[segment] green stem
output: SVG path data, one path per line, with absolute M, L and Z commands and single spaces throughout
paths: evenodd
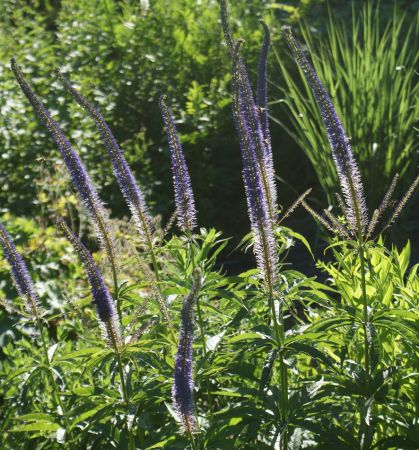
M 193 450 L 198 450 L 198 448 L 195 442 L 195 440 L 193 435 L 190 431 L 188 434 L 189 439 L 191 443 L 192 447 Z
M 274 327 L 274 334 L 278 346 L 280 365 L 280 390 L 281 394 L 280 403 L 282 419 L 285 427 L 281 435 L 281 450 L 286 450 L 288 447 L 288 434 L 286 426 L 286 423 L 288 419 L 288 373 L 287 366 L 285 362 L 282 347 L 285 336 L 285 329 L 282 311 L 281 311 L 279 323 L 275 308 L 275 303 L 272 284 L 268 282 L 269 297 L 269 301 Z
M 43 350 L 47 368 L 49 373 L 52 385 L 53 394 L 55 401 L 56 405 L 61 411 L 66 428 L 66 432 L 70 438 L 70 443 L 69 447 L 72 448 L 71 443 L 74 439 L 69 421 L 66 412 L 64 405 L 59 394 L 59 389 L 55 379 L 49 359 L 47 345 L 44 334 L 44 328 L 41 320 L 38 314 L 35 312 L 37 325 L 40 332 L 42 345 Z
M 355 192 L 355 188 L 350 177 L 349 179 L 349 184 L 354 207 L 357 227 L 357 232 L 358 250 L 360 259 L 361 281 L 361 286 L 363 309 L 364 352 L 365 387 L 365 395 L 366 399 L 369 385 L 370 371 L 369 347 L 368 342 L 368 323 L 369 319 L 368 314 L 368 302 L 366 290 L 366 276 L 365 263 L 363 230 L 361 217 L 360 206 L 357 201 L 357 197 Z M 363 414 L 363 408 L 361 408 L 361 425 L 360 423 L 361 430 L 365 423 L 365 433 L 360 433 L 361 445 L 361 449 L 366 448 L 366 443 L 363 439 L 363 434 L 365 437 L 368 433 L 368 425 Z
M 152 241 L 150 233 L 146 225 L 144 225 L 146 240 L 147 245 L 149 253 L 151 257 L 157 289 L 162 299 L 163 295 L 161 290 L 160 281 L 159 268 L 156 255 Z M 176 335 L 173 326 L 172 322 L 168 319 L 166 319 L 167 324 L 169 328 L 173 342 L 176 343 Z
M 200 332 L 202 340 L 204 360 L 207 365 L 207 350 L 205 330 L 201 309 L 199 295 L 196 301 L 198 321 Z M 194 253 L 192 243 L 192 239 L 190 230 L 188 229 L 187 233 L 188 243 L 188 259 L 190 259 L 192 266 L 192 273 L 194 273 L 195 266 L 194 257 Z M 210 417 L 213 422 L 213 400 L 211 394 L 211 390 L 209 380 L 206 375 L 205 379 L 207 391 L 207 397 Z
M 114 350 L 117 360 L 118 365 L 118 369 L 120 377 L 122 396 L 124 402 L 129 414 L 130 406 L 130 401 L 126 385 L 121 355 L 118 343 L 116 337 L 112 331 L 109 334 L 111 339 Z M 131 432 L 129 428 L 128 421 L 128 413 L 126 416 L 126 427 L 128 435 L 129 445 L 129 450 L 135 450 L 135 442 Z

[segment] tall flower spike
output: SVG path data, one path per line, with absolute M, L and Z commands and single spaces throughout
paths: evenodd
M 277 202 L 275 178 L 271 145 L 267 109 L 267 54 L 269 47 L 269 31 L 265 23 L 264 25 L 264 41 L 262 46 L 259 64 L 258 84 L 257 93 L 257 102 L 256 104 L 245 65 L 240 55 L 238 58 L 238 62 L 237 66 L 240 73 L 240 82 L 238 86 L 242 104 L 242 113 L 246 118 L 247 128 L 247 132 L 252 134 L 252 140 L 253 140 L 261 177 L 262 185 L 268 205 L 270 220 L 274 223 L 276 222 L 277 206 Z M 228 23 L 227 6 L 225 0 L 221 0 L 220 4 L 221 8 L 221 19 L 225 38 L 229 51 L 233 57 L 235 51 L 236 43 L 232 37 Z
M 5 258 L 8 262 L 10 266 L 10 272 L 15 286 L 19 295 L 23 299 L 27 313 L 36 317 L 34 318 L 40 318 L 40 313 L 38 307 L 38 298 L 35 292 L 33 281 L 27 269 L 27 267 L 23 259 L 17 250 L 10 236 L 2 224 L 0 222 L 0 243 L 3 248 Z
M 72 182 L 91 218 L 96 230 L 101 245 L 105 247 L 109 258 L 112 263 L 115 261 L 114 248 L 113 244 L 105 219 L 105 212 L 96 190 L 93 185 L 82 161 L 71 145 L 58 125 L 53 119 L 42 103 L 38 98 L 27 81 L 25 79 L 21 70 L 17 64 L 16 59 L 12 57 L 11 62 L 11 67 L 22 90 L 32 105 L 35 111 L 50 133 L 56 144 L 71 175 Z
M 269 127 L 268 108 L 268 97 L 267 70 L 268 54 L 270 43 L 270 32 L 268 27 L 264 21 L 260 20 L 261 26 L 262 24 L 264 34 L 263 39 L 263 43 L 260 52 L 258 69 L 257 88 L 257 94 L 256 103 L 259 108 L 263 132 L 267 147 L 271 148 L 271 139 Z
M 245 74 L 241 70 L 239 51 L 243 41 L 239 40 L 236 45 L 233 55 L 232 83 L 233 115 L 242 153 L 243 175 L 248 211 L 254 240 L 254 251 L 258 267 L 265 281 L 272 287 L 275 281 L 277 261 L 277 255 L 273 229 L 273 222 L 269 213 L 268 201 L 264 187 L 254 141 L 254 133 L 251 132 L 248 119 L 246 100 L 240 87 L 245 81 Z
M 100 133 L 105 146 L 111 158 L 115 175 L 122 193 L 132 214 L 135 223 L 141 234 L 151 241 L 152 225 L 143 195 L 127 162 L 124 157 L 120 148 L 110 128 L 101 113 L 83 96 L 78 92 L 57 68 L 56 73 L 66 89 L 79 105 L 88 112 L 95 122 Z
M 342 124 L 337 114 L 330 97 L 304 53 L 300 45 L 294 36 L 290 27 L 284 27 L 283 31 L 286 40 L 313 93 L 320 110 L 327 133 L 337 171 L 338 176 L 345 202 L 345 214 L 353 230 L 362 233 L 366 230 L 368 223 L 366 203 L 361 179 L 358 167 L 353 154 L 350 143 Z
M 110 344 L 115 348 L 119 346 L 121 341 L 120 336 L 120 332 L 114 303 L 111 295 L 108 290 L 100 273 L 90 253 L 80 240 L 71 230 L 63 219 L 59 218 L 57 221 L 57 225 L 63 232 L 66 237 L 73 246 L 79 257 L 85 267 L 93 298 L 92 302 L 96 305 L 98 315 L 107 337 Z
M 173 176 L 173 181 L 175 196 L 175 200 L 177 211 L 177 219 L 179 228 L 184 232 L 191 234 L 192 230 L 197 226 L 195 203 L 188 170 L 171 110 L 166 103 L 166 96 L 162 95 L 159 100 L 159 104 L 166 131 L 169 144 L 171 159 L 171 164 Z
M 202 282 L 201 278 L 202 276 L 200 269 L 196 268 L 194 272 L 194 280 L 193 285 L 189 294 L 184 300 L 181 315 L 181 326 L 179 344 L 175 364 L 174 381 L 172 393 L 174 408 L 178 416 L 182 427 L 185 432 L 189 434 L 196 432 L 196 425 L 193 412 L 193 390 L 194 386 L 193 377 L 193 356 L 192 354 L 194 314 L 194 305 L 198 297 Z

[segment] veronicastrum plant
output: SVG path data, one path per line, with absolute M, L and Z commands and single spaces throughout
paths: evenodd
M 329 95 L 293 33 L 290 27 L 284 27 L 284 36 L 296 61 L 313 93 L 324 123 L 337 173 L 342 195 L 336 194 L 343 217 L 337 218 L 328 210 L 324 210 L 324 217 L 316 213 L 305 200 L 301 202 L 304 208 L 329 230 L 344 240 L 331 244 L 343 246 L 337 258 L 339 269 L 343 264 L 343 278 L 355 277 L 352 271 L 357 269 L 360 276 L 357 295 L 359 302 L 352 311 L 348 311 L 351 320 L 351 333 L 359 335 L 362 328 L 363 349 L 361 375 L 363 386 L 361 394 L 359 429 L 357 435 L 359 448 L 370 448 L 376 438 L 374 421 L 368 418 L 374 405 L 377 376 L 379 372 L 377 368 L 377 352 L 381 352 L 377 329 L 387 326 L 386 321 L 398 314 L 392 291 L 382 286 L 374 286 L 373 260 L 383 254 L 383 250 L 371 238 L 384 215 L 388 209 L 392 210 L 382 230 L 386 230 L 393 224 L 416 189 L 419 183 L 419 174 L 402 198 L 394 205 L 392 199 L 398 178 L 396 174 L 379 206 L 369 219 L 361 176 L 349 140 Z M 409 330 L 412 324 L 403 320 L 414 318 L 408 312 L 404 312 L 399 322 Z M 342 289 L 342 285 L 338 284 L 338 290 L 343 297 L 347 293 Z M 380 278 L 381 284 L 386 284 L 387 276 Z M 340 316 L 343 325 L 349 317 Z M 407 341 L 411 344 L 412 340 L 408 333 Z
M 380 240 L 372 240 L 378 224 L 390 212 L 383 228 L 390 227 L 418 186 L 418 177 L 398 204 L 391 203 L 397 176 L 381 204 L 369 219 L 361 176 L 347 136 L 328 93 L 289 28 L 283 33 L 314 95 L 326 128 L 341 189 L 341 218 L 326 210 L 322 217 L 309 206 L 306 191 L 279 217 L 268 111 L 267 59 L 270 37 L 268 27 L 262 22 L 263 34 L 255 96 L 241 52 L 244 41 L 234 39 L 228 24 L 227 4 L 221 0 L 221 21 L 232 64 L 231 82 L 233 115 L 243 164 L 242 172 L 251 232 L 244 242 L 253 249 L 257 268 L 229 277 L 217 265 L 217 258 L 229 243 L 214 230 L 198 229 L 198 217 L 191 179 L 172 112 L 165 95 L 160 96 L 159 104 L 166 132 L 172 169 L 175 213 L 164 230 L 152 219 L 142 193 L 107 123 L 94 105 L 73 87 L 60 71 L 56 72 L 64 87 L 95 122 L 113 165 L 114 173 L 132 216 L 133 226 L 122 237 L 133 243 L 129 254 L 120 252 L 113 220 L 109 218 L 79 156 L 31 88 L 14 59 L 11 65 L 21 88 L 54 139 L 70 173 L 73 187 L 79 196 L 108 258 L 92 253 L 62 218 L 56 225 L 75 250 L 85 270 L 76 272 L 89 283 L 81 300 L 61 306 L 56 313 L 43 310 L 27 268 L 6 229 L 0 225 L 0 240 L 18 293 L 27 308 L 23 312 L 4 300 L 0 304 L 14 322 L 15 334 L 1 349 L 5 362 L 0 364 L 1 385 L 0 430 L 4 448 L 18 448 L 28 444 L 48 448 L 230 449 L 347 448 L 367 449 L 414 445 L 414 406 L 404 404 L 414 400 L 415 327 L 418 289 L 416 266 L 406 276 L 410 249 L 387 251 Z M 332 279 L 328 287 L 285 266 L 285 257 L 296 237 L 310 249 L 306 240 L 281 224 L 300 204 L 336 236 L 330 244 L 336 261 L 320 264 Z M 57 335 L 46 336 L 52 321 L 58 322 Z M 114 291 L 108 289 L 107 268 L 111 269 Z M 179 232 L 168 235 L 175 219 Z M 52 391 L 42 387 L 46 379 Z

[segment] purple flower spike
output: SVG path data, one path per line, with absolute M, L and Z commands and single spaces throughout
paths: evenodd
M 112 297 L 108 290 L 98 269 L 90 253 L 80 240 L 71 230 L 63 219 L 59 218 L 57 221 L 57 225 L 63 232 L 76 251 L 84 265 L 87 273 L 93 299 L 92 301 L 96 306 L 97 312 L 100 320 L 106 331 L 109 341 L 114 347 L 120 345 L 120 334 L 117 319 L 117 315 Z
M 290 27 L 283 27 L 284 35 L 287 42 L 313 93 L 320 110 L 326 129 L 329 141 L 332 150 L 332 154 L 337 170 L 338 176 L 345 202 L 345 214 L 353 230 L 359 232 L 364 232 L 368 225 L 368 217 L 365 198 L 360 173 L 352 151 L 350 143 L 342 124 L 337 114 L 333 104 L 327 92 L 312 66 L 305 55 L 300 45 L 294 36 Z
M 90 216 L 95 227 L 101 245 L 105 247 L 111 261 L 115 260 L 112 240 L 104 218 L 105 214 L 103 206 L 82 161 L 69 142 L 62 131 L 33 91 L 29 84 L 25 79 L 21 70 L 18 66 L 15 58 L 11 58 L 11 67 L 22 90 L 32 105 L 35 111 L 50 133 L 54 140 L 59 150 L 70 173 L 73 184 Z
M 267 77 L 267 66 L 268 54 L 270 43 L 270 32 L 268 27 L 264 21 L 260 21 L 264 32 L 263 42 L 260 53 L 258 70 L 257 89 L 257 96 L 256 103 L 260 110 L 260 117 L 262 124 L 262 128 L 266 145 L 271 147 L 271 140 L 269 127 L 268 110 L 268 100 Z
M 178 225 L 181 230 L 190 234 L 197 225 L 195 203 L 188 170 L 171 110 L 166 103 L 166 96 L 162 95 L 159 100 L 159 104 L 162 116 L 165 126 L 170 150 L 172 171 L 173 175 L 173 182 L 175 194 L 175 201 L 177 209 L 177 215 Z
M 245 188 L 247 205 L 254 241 L 254 251 L 259 269 L 266 282 L 272 287 L 276 278 L 277 257 L 276 246 L 273 231 L 273 222 L 270 215 L 268 199 L 264 187 L 254 137 L 249 123 L 248 106 L 248 101 L 241 86 L 245 83 L 247 78 L 241 69 L 239 51 L 242 41 L 238 40 L 233 55 L 232 87 L 233 93 L 233 115 L 242 153 L 243 171 L 243 177 Z
M 194 305 L 198 297 L 199 292 L 202 283 L 201 278 L 201 271 L 195 268 L 193 286 L 188 296 L 184 299 L 181 315 L 181 326 L 179 344 L 175 364 L 174 381 L 172 393 L 174 408 L 183 429 L 186 433 L 190 434 L 196 432 L 196 425 L 193 410 L 193 391 L 194 387 L 193 376 L 192 346 L 193 342 Z
M 40 316 L 38 308 L 38 298 L 35 292 L 33 281 L 27 269 L 27 267 L 23 259 L 17 250 L 10 236 L 2 224 L 0 222 L 0 243 L 3 248 L 5 258 L 8 262 L 10 266 L 10 272 L 15 286 L 19 295 L 24 301 L 27 312 L 32 315 L 32 313 L 36 317 Z
M 133 216 L 134 221 L 141 234 L 150 241 L 153 229 L 148 210 L 143 195 L 127 162 L 124 157 L 120 148 L 112 132 L 101 113 L 83 96 L 77 91 L 57 68 L 56 73 L 66 89 L 83 109 L 85 109 L 94 120 L 98 128 L 105 146 L 111 158 L 115 175 L 122 193 Z
M 257 94 L 257 103 L 255 101 L 245 64 L 240 56 L 238 58 L 237 69 L 240 74 L 241 81 L 238 86 L 239 96 L 241 97 L 242 109 L 242 113 L 246 121 L 246 133 L 251 134 L 254 147 L 257 156 L 256 161 L 259 167 L 262 185 L 267 202 L 269 211 L 270 220 L 274 223 L 276 222 L 277 206 L 277 200 L 275 178 L 267 109 L 267 54 L 269 47 L 270 38 L 269 31 L 265 23 L 264 25 L 264 39 L 260 55 L 258 81 Z M 220 4 L 221 8 L 221 18 L 225 39 L 230 53 L 234 58 L 236 44 L 231 34 L 228 23 L 226 1 L 221 0 Z

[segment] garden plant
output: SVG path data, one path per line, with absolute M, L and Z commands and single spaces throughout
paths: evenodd
M 156 97 L 165 131 L 173 182 L 174 212 L 166 222 L 155 216 L 101 109 L 71 82 L 72 73 L 56 68 L 54 87 L 73 100 L 96 128 L 131 219 L 117 219 L 108 212 L 79 152 L 61 129 L 58 117 L 48 110 L 17 58 L 11 59 L 11 70 L 25 98 L 58 149 L 74 198 L 71 208 L 56 206 L 55 221 L 45 223 L 41 238 L 32 219 L 14 219 L 9 213 L 1 217 L 2 277 L 9 269 L 11 283 L 0 284 L 6 295 L 0 302 L 0 449 L 254 449 L 413 449 L 419 447 L 417 405 L 419 264 L 410 265 L 410 242 L 400 249 L 387 240 L 387 232 L 406 209 L 414 208 L 419 176 L 409 164 L 411 118 L 405 103 L 401 120 L 406 145 L 394 165 L 391 152 L 376 158 L 389 185 L 370 215 L 366 187 L 349 138 L 322 79 L 334 66 L 318 72 L 289 25 L 282 27 L 281 38 L 289 49 L 277 57 L 286 80 L 284 87 L 295 124 L 300 103 L 309 108 L 316 120 L 307 119 L 297 139 L 300 145 L 310 144 L 308 151 L 327 192 L 337 187 L 338 215 L 327 208 L 320 213 L 312 206 L 311 189 L 298 193 L 294 202 L 283 209 L 274 162 L 268 98 L 268 56 L 272 37 L 267 23 L 260 21 L 263 36 L 257 67 L 249 71 L 243 53 L 246 43 L 231 32 L 226 0 L 219 0 L 220 21 L 231 66 L 231 108 L 240 156 L 250 232 L 240 241 L 240 251 L 253 253 L 254 267 L 234 275 L 218 262 L 229 246 L 229 239 L 216 229 L 200 227 L 194 184 L 178 131 L 178 119 L 169 94 Z M 284 224 L 298 209 L 330 233 L 324 255 L 317 259 L 307 238 Z M 323 281 L 295 270 L 286 258 L 298 242 L 324 276 Z M 306 85 L 309 102 L 299 92 L 286 59 L 294 60 Z M 37 246 L 48 249 L 46 267 L 37 260 Z M 407 187 L 399 195 L 397 185 L 400 177 Z M 51 285 L 41 283 L 38 272 L 53 281 Z M 382 55 L 389 39 L 387 33 L 382 42 Z M 414 88 L 407 85 L 399 91 L 414 92 Z M 251 78 L 255 72 L 257 80 L 253 89 Z M 326 135 L 328 148 L 320 143 Z

